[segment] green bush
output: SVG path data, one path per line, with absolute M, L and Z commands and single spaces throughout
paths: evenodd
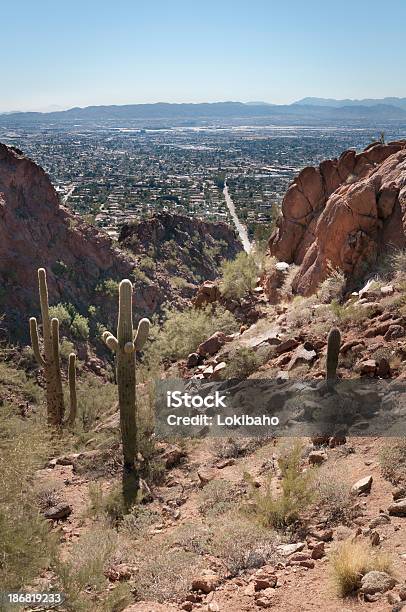
M 259 268 L 253 255 L 241 251 L 234 260 L 225 262 L 222 267 L 222 277 L 220 283 L 220 291 L 224 297 L 240 299 L 248 292 L 252 292 L 256 286 L 259 272 Z
M 114 297 L 118 296 L 119 282 L 112 279 L 107 279 L 102 282 L 98 284 L 95 289 L 97 293 L 101 293 L 109 297 Z
M 174 359 L 181 359 L 197 349 L 198 345 L 217 331 L 221 331 L 225 333 L 231 333 L 237 331 L 238 323 L 233 314 L 221 307 L 214 308 L 208 307 L 200 309 L 189 308 L 183 311 L 169 310 L 165 312 L 166 317 L 159 331 L 153 326 L 151 333 L 153 342 L 149 350 L 151 359 L 153 354 L 160 361 L 165 358 Z
M 89 337 L 89 326 L 88 319 L 83 316 L 79 314 L 76 314 L 71 324 L 71 331 L 74 336 L 75 337 L 82 340 L 87 340 Z
M 56 318 L 59 320 L 60 326 L 66 329 L 70 327 L 72 319 L 71 314 L 66 304 L 59 303 L 55 306 L 49 306 L 49 314 L 51 318 Z
M 229 361 L 226 368 L 227 378 L 246 378 L 256 371 L 262 365 L 263 361 L 259 355 L 252 349 L 246 347 L 238 348 L 235 353 L 229 357 Z
M 275 495 L 270 477 L 264 492 L 253 487 L 251 494 L 253 505 L 251 510 L 258 521 L 265 527 L 273 527 L 279 529 L 284 529 L 299 519 L 302 512 L 308 508 L 314 497 L 312 482 L 313 475 L 310 471 L 302 472 L 300 466 L 302 447 L 296 443 L 291 449 L 287 449 L 279 459 L 279 466 L 282 474 L 281 491 L 280 495 Z

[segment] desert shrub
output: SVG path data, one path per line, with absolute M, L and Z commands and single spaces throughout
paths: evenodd
M 173 287 L 180 290 L 188 287 L 192 287 L 191 283 L 188 282 L 185 278 L 178 276 L 173 276 L 170 278 L 170 282 Z
M 49 307 L 49 312 L 50 318 L 57 318 L 61 327 L 68 329 L 71 323 L 72 318 L 67 305 L 59 303 L 57 305 Z
M 58 482 L 47 481 L 45 482 L 39 483 L 35 486 L 34 491 L 34 495 L 39 508 L 43 511 L 52 507 L 56 505 L 61 502 L 63 498 L 61 488 Z
M 317 473 L 314 479 L 314 495 L 317 508 L 330 524 L 347 524 L 353 517 L 353 499 L 351 495 L 351 485 L 343 480 L 337 470 L 329 466 L 328 468 L 322 467 Z
M 128 514 L 124 516 L 120 526 L 120 531 L 121 531 L 133 539 L 139 539 L 145 536 L 149 528 L 160 520 L 161 518 L 160 514 L 142 505 L 135 505 Z
M 0 362 L 0 386 L 3 385 L 13 392 L 17 396 L 23 400 L 37 404 L 39 404 L 43 396 L 43 390 L 37 385 L 35 380 L 27 376 L 25 372 L 19 369 L 13 367 L 7 363 Z
M 62 360 L 64 361 L 68 361 L 70 353 L 75 352 L 75 349 L 74 344 L 66 339 L 63 339 L 60 344 L 60 355 Z
M 78 415 L 77 424 L 78 428 L 86 432 L 93 430 L 98 421 L 105 415 L 109 413 L 117 401 L 117 387 L 111 383 L 100 384 L 100 380 L 94 376 L 88 376 L 85 378 L 80 378 L 78 385 Z
M 233 458 L 238 458 L 252 453 L 260 446 L 265 443 L 266 439 L 262 438 L 216 438 L 213 442 L 213 449 L 217 457 L 222 459 Z
M 210 546 L 210 553 L 224 560 L 231 575 L 234 576 L 245 570 L 260 567 L 270 562 L 275 556 L 275 548 L 277 541 L 277 537 L 275 533 L 257 524 L 253 524 L 246 518 L 238 514 L 226 514 L 213 525 L 213 535 Z
M 406 438 L 402 438 L 398 439 L 394 439 L 382 449 L 380 456 L 380 463 L 383 477 L 390 481 L 393 484 L 406 484 Z
M 166 358 L 175 359 L 184 358 L 191 352 L 197 349 L 198 345 L 218 330 L 227 333 L 232 333 L 238 329 L 238 324 L 234 316 L 228 311 L 221 307 L 214 308 L 208 307 L 201 309 L 190 308 L 183 311 L 169 310 L 165 312 L 166 317 L 159 331 L 154 327 L 151 333 L 152 341 L 147 358 L 151 359 L 154 354 L 161 360 Z
M 144 549 L 140 548 L 141 557 L 137 577 L 137 594 L 140 599 L 162 602 L 172 601 L 184 598 L 189 591 L 192 580 L 201 565 L 199 556 L 193 553 L 182 549 L 166 548 L 157 544 L 154 546 L 149 542 L 144 544 Z
M 298 296 L 294 298 L 286 315 L 286 321 L 289 328 L 296 329 L 308 324 L 314 319 L 313 308 L 317 301 L 315 297 L 311 297 L 305 298 Z
M 114 280 L 110 278 L 105 280 L 97 285 L 95 289 L 97 293 L 101 293 L 109 297 L 116 297 L 118 294 L 119 285 L 118 281 Z
M 359 587 L 363 575 L 370 571 L 383 571 L 388 572 L 391 568 L 390 558 L 385 554 L 373 548 L 368 541 L 350 539 L 338 544 L 331 554 L 330 559 L 332 574 L 338 593 L 341 597 L 345 597 L 355 591 Z
M 155 263 L 153 259 L 147 255 L 142 257 L 139 261 L 139 265 L 141 269 L 145 271 L 147 273 L 151 273 L 154 271 L 155 267 Z
M 300 267 L 294 264 L 291 264 L 288 269 L 284 275 L 284 280 L 280 292 L 282 299 L 290 301 L 293 297 L 293 289 L 292 287 L 294 279 Z
M 222 275 L 220 283 L 220 291 L 224 297 L 240 299 L 248 292 L 252 292 L 256 286 L 259 272 L 258 266 L 253 255 L 241 251 L 233 261 L 226 261 L 222 267 Z
M 56 540 L 51 534 L 47 523 L 41 516 L 36 505 L 32 503 L 31 486 L 35 471 L 43 466 L 50 450 L 50 441 L 45 423 L 28 420 L 23 422 L 7 413 L 3 406 L 0 422 L 0 581 L 3 590 L 18 590 L 31 582 L 42 569 L 46 568 L 56 548 Z
M 112 487 L 109 491 L 105 492 L 104 493 L 100 483 L 90 483 L 88 491 L 89 495 L 89 505 L 88 512 L 89 516 L 106 518 L 112 525 L 116 525 L 122 521 L 126 511 L 123 497 L 121 487 L 117 486 Z
M 317 293 L 317 297 L 321 302 L 326 304 L 331 302 L 333 299 L 340 300 L 342 299 L 346 283 L 346 279 L 344 273 L 340 270 L 336 269 L 332 269 L 328 277 L 323 281 L 318 289 Z
M 209 550 L 209 545 L 212 538 L 212 531 L 207 525 L 194 522 L 180 525 L 169 535 L 167 540 L 169 545 L 179 547 L 186 551 L 201 555 L 202 554 L 206 554 Z
M 395 250 L 390 256 L 389 262 L 391 272 L 394 277 L 399 281 L 406 281 L 406 250 Z
M 112 557 L 118 545 L 118 537 L 115 531 L 106 526 L 100 525 L 86 533 L 74 543 L 66 560 L 56 559 L 54 563 L 54 569 L 57 583 L 66 596 L 64 605 L 69 612 L 83 612 L 97 609 L 91 599 L 87 599 L 84 591 L 99 591 L 108 584 L 104 574 L 104 569 L 110 557 Z
M 296 443 L 292 448 L 286 449 L 279 459 L 279 465 L 282 476 L 281 486 L 282 490 L 279 495 L 275 495 L 270 477 L 264 492 L 252 486 L 251 497 L 253 505 L 250 511 L 263 527 L 273 527 L 279 529 L 284 529 L 299 519 L 302 512 L 308 508 L 314 497 L 312 482 L 313 475 L 311 471 L 302 472 L 300 466 L 302 447 Z
M 254 350 L 247 347 L 241 347 L 234 352 L 229 358 L 227 365 L 226 372 L 228 378 L 246 378 L 256 371 L 263 364 L 263 360 Z
M 225 480 L 215 479 L 206 484 L 206 485 L 200 493 L 199 498 L 199 510 L 203 515 L 210 516 L 221 514 L 229 510 L 233 503 L 236 497 L 236 492 L 232 484 Z
M 72 321 L 70 329 L 74 337 L 79 339 L 84 340 L 88 339 L 89 335 L 89 323 L 87 318 L 79 314 L 76 314 Z

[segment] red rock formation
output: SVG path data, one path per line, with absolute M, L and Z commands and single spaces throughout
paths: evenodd
M 38 312 L 37 268 L 41 266 L 47 269 L 49 290 L 51 303 L 71 301 L 86 314 L 88 306 L 95 303 L 95 285 L 105 278 L 120 279 L 131 275 L 134 264 L 129 257 L 114 248 L 108 236 L 83 222 L 79 216 L 71 213 L 59 203 L 58 197 L 46 173 L 19 150 L 0 144 L 0 314 L 5 313 L 7 326 L 18 336 L 25 335 L 28 317 Z M 158 288 L 153 287 L 136 287 L 135 303 L 139 314 L 151 314 L 159 300 Z
M 323 161 L 317 169 L 309 167 L 302 170 L 287 191 L 282 204 L 282 215 L 278 223 L 278 227 L 270 239 L 270 252 L 280 260 L 300 265 L 292 286 L 296 292 L 306 295 L 311 294 L 328 274 L 330 266 L 342 269 L 350 279 L 361 275 L 371 263 L 375 261 L 378 253 L 389 244 L 402 249 L 406 246 L 406 140 L 386 144 L 372 144 L 359 154 L 351 150 L 343 153 L 338 160 Z

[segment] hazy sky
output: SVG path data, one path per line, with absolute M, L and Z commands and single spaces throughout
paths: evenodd
M 189 102 L 228 100 L 262 100 L 277 103 L 288 103 L 305 96 L 345 98 L 396 96 L 406 97 L 406 47 L 405 42 L 406 0 L 342 0 L 335 2 L 324 0 L 40 0 L 22 0 L 11 2 L 0 0 L 0 110 L 45 109 L 54 104 L 63 107 L 164 101 Z

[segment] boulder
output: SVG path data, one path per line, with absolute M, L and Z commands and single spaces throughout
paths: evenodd
M 315 560 L 321 559 L 321 558 L 325 556 L 325 545 L 324 541 L 320 541 L 315 544 L 312 549 L 311 554 L 311 558 Z
M 388 510 L 389 515 L 402 517 L 406 516 L 406 499 L 402 499 L 392 503 L 389 507 Z
M 210 593 L 210 592 L 215 590 L 220 584 L 220 579 L 218 575 L 214 572 L 210 570 L 203 570 L 199 575 L 192 580 L 192 589 L 196 591 L 201 591 L 206 594 Z
M 296 366 L 304 363 L 307 364 L 311 364 L 315 360 L 317 356 L 316 351 L 312 350 L 308 350 L 303 346 L 299 346 L 295 351 L 287 367 L 288 371 L 292 369 Z
M 327 459 L 327 455 L 324 451 L 320 450 L 321 451 L 312 451 L 309 453 L 308 460 L 310 465 L 320 465 L 326 461 Z
M 299 343 L 297 340 L 292 338 L 281 342 L 275 349 L 276 354 L 278 355 L 282 355 L 282 354 L 290 351 L 297 347 Z
M 351 492 L 356 495 L 360 495 L 364 493 L 369 493 L 371 489 L 373 479 L 372 475 L 367 475 L 369 476 L 364 477 L 356 482 L 351 488 Z
M 200 468 L 197 473 L 200 482 L 202 486 L 206 485 L 207 483 L 216 478 L 216 473 L 214 470 L 206 468 Z
M 261 568 L 252 575 L 251 580 L 254 584 L 254 591 L 256 592 L 261 591 L 268 588 L 274 588 L 277 583 L 277 576 L 273 573 L 265 568 Z
M 186 452 L 176 445 L 172 445 L 165 449 L 161 456 L 161 457 L 164 462 L 166 469 L 170 469 L 180 464 L 186 456 Z
M 220 291 L 218 284 L 213 281 L 206 281 L 198 287 L 197 293 L 193 301 L 194 306 L 197 308 L 211 304 L 219 300 L 221 296 Z
M 396 585 L 397 581 L 391 576 L 385 572 L 377 571 L 370 571 L 362 577 L 361 581 L 361 585 L 360 592 L 364 594 L 373 595 L 377 593 L 384 593 L 392 589 Z
M 67 518 L 72 513 L 72 509 L 70 505 L 64 501 L 56 505 L 46 509 L 44 513 L 45 518 L 53 520 L 61 520 Z
M 227 338 L 226 334 L 221 331 L 216 332 L 206 340 L 200 344 L 197 351 L 200 356 L 213 355 L 219 351 L 226 342 Z
M 305 542 L 297 542 L 299 543 L 286 544 L 277 546 L 277 552 L 281 555 L 285 557 L 287 557 L 297 552 L 299 552 L 303 550 L 305 546 Z
M 200 359 L 200 355 L 197 353 L 195 352 L 188 355 L 186 364 L 189 369 L 192 368 L 196 367 L 199 365 Z

